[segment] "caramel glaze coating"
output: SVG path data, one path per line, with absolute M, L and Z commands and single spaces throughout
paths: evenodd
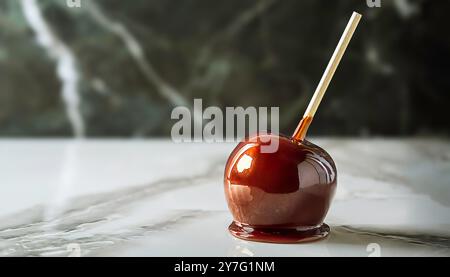
M 255 228 L 278 228 L 282 229 L 291 228 L 296 228 L 300 230 L 305 230 L 316 228 L 321 225 L 326 215 L 335 192 L 337 180 L 336 167 L 330 155 L 323 149 L 305 140 L 300 142 L 288 137 L 268 134 L 243 141 L 238 144 L 231 154 L 226 164 L 224 180 L 225 193 L 228 205 L 237 225 Z M 271 153 L 261 153 L 261 136 L 270 136 L 270 139 L 278 140 L 278 151 Z

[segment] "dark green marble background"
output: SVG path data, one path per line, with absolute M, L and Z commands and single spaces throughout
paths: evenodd
M 146 136 L 168 136 L 173 122 L 169 114 L 177 101 L 166 97 L 168 89 L 182 102 L 192 104 L 192 98 L 202 98 L 204 105 L 229 106 L 280 106 L 281 132 L 291 133 L 303 113 L 352 11 L 359 11 L 364 17 L 327 93 L 310 130 L 313 135 L 376 136 L 435 135 L 448 136 L 450 123 L 449 108 L 450 92 L 449 59 L 450 43 L 448 13 L 450 1 L 431 1 L 383 0 L 381 8 L 367 8 L 366 1 L 292 0 L 102 0 L 81 0 L 82 8 L 68 8 L 65 0 L 40 0 L 37 5 L 54 33 L 73 53 L 80 78 L 78 85 L 80 103 L 78 108 L 83 120 L 86 137 L 109 136 L 133 137 Z M 0 136 L 72 136 L 73 132 L 61 95 L 61 82 L 56 73 L 56 63 L 45 48 L 37 43 L 35 33 L 24 16 L 23 7 L 19 0 L 1 0 L 0 5 Z M 143 54 L 138 60 L 130 50 L 135 42 Z

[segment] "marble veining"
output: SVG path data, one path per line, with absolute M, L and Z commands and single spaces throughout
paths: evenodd
M 258 243 L 237 240 L 227 233 L 227 227 L 231 220 L 223 194 L 223 169 L 226 159 L 234 144 L 175 144 L 167 140 L 135 140 L 131 141 L 111 140 L 0 140 L 0 167 L 4 169 L 0 191 L 0 256 L 373 256 L 372 245 L 378 246 L 377 256 L 450 256 L 450 145 L 448 141 L 431 139 L 365 140 L 335 139 L 310 139 L 329 151 L 338 166 L 338 187 L 335 199 L 326 220 L 333 230 L 327 239 L 316 243 L 285 245 Z M 64 190 L 59 189 L 63 179 Z M 76 253 L 73 249 L 74 245 L 79 248 Z M 64 200 L 55 201 L 59 197 Z

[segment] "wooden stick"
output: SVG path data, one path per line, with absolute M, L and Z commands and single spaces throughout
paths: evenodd
M 305 136 L 320 103 L 336 70 L 347 47 L 353 35 L 362 16 L 354 11 L 346 27 L 334 52 L 324 73 L 306 110 L 293 135 L 293 138 L 300 141 L 304 139 Z

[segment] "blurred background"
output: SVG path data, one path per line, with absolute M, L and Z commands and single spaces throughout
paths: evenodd
M 174 121 L 169 118 L 173 107 L 179 105 L 193 105 L 193 98 L 203 98 L 203 106 L 280 106 L 280 132 L 291 134 L 302 114 L 353 10 L 360 12 L 364 17 L 330 86 L 310 131 L 311 135 L 342 136 L 450 136 L 450 117 L 447 112 L 450 98 L 449 89 L 450 39 L 446 22 L 450 1 L 414 0 L 381 0 L 381 8 L 369 8 L 364 0 L 320 0 L 228 0 L 224 1 L 198 0 L 81 0 L 81 8 L 69 7 L 66 0 L 1 0 L 0 5 L 0 137 L 162 137 L 169 136 Z

